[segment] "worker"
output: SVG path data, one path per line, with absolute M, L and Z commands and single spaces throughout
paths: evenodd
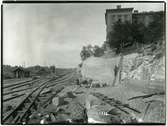
M 113 86 L 115 86 L 117 75 L 119 67 L 116 65 L 115 64 L 114 71 L 114 75 Z
M 114 72 L 115 78 L 117 76 L 118 70 L 119 69 L 117 65 L 115 65 Z

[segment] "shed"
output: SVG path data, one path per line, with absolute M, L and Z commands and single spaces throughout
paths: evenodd
M 25 69 L 24 72 L 24 77 L 30 77 L 30 71 L 29 71 Z
M 30 71 L 27 70 L 21 67 L 16 68 L 13 72 L 14 72 L 14 77 L 17 78 L 29 77 L 30 75 Z

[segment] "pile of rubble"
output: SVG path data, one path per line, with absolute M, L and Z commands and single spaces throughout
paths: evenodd
M 72 124 L 79 123 L 86 123 L 85 120 L 87 120 L 85 116 L 85 108 L 82 104 L 78 102 L 78 98 L 77 96 L 81 94 L 75 94 L 74 92 L 70 91 L 67 92 L 64 92 L 52 98 L 51 102 L 47 102 L 49 103 L 46 107 L 42 107 L 37 111 L 33 113 L 29 116 L 29 120 L 28 124 L 67 124 L 74 123 Z
M 81 87 L 90 88 L 99 88 L 108 86 L 107 83 L 99 80 L 94 80 L 90 78 L 84 78 L 80 79 L 80 82 L 79 83 Z
M 141 120 L 132 113 L 139 113 L 141 112 L 136 109 L 131 107 L 130 108 L 129 104 L 125 104 L 120 101 L 115 99 L 116 98 L 111 98 L 104 95 L 100 93 L 91 93 L 87 96 L 86 103 L 87 113 L 88 119 L 88 123 L 107 123 L 118 124 L 133 123 L 137 123 Z

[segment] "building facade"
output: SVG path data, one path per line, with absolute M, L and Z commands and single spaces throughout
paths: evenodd
M 116 9 L 107 9 L 105 15 L 106 26 L 106 30 L 107 36 L 106 41 L 108 41 L 108 32 L 109 34 L 112 30 L 114 23 L 118 22 L 116 21 L 122 22 L 129 21 L 127 22 L 132 22 L 132 14 L 133 8 L 121 8 L 121 7 L 119 4 Z
M 14 72 L 14 76 L 15 78 L 19 78 L 30 77 L 30 71 L 24 69 L 20 67 L 16 68 L 13 72 Z
M 138 13 L 138 11 L 134 11 L 134 13 L 132 15 L 132 19 L 133 23 L 142 23 L 146 26 L 148 26 L 150 22 L 152 22 L 155 15 L 158 15 L 163 16 L 163 12 L 162 11 L 154 12 L 142 12 Z
M 121 7 L 119 4 L 116 9 L 107 9 L 105 14 L 106 30 L 106 46 L 109 41 L 109 35 L 112 30 L 113 30 L 113 27 L 114 23 L 118 22 L 118 21 L 122 23 L 124 23 L 126 21 L 133 23 L 142 23 L 146 26 L 148 26 L 150 22 L 154 21 L 153 20 L 153 16 L 157 14 L 159 15 L 163 15 L 163 12 L 162 11 L 156 12 L 140 12 L 140 13 L 136 10 L 133 9 L 135 8 L 121 8 Z

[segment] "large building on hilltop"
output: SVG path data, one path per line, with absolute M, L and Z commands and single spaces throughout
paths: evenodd
M 116 9 L 107 9 L 105 14 L 106 30 L 106 45 L 108 41 L 109 43 L 109 33 L 112 31 L 114 23 L 116 23 L 118 21 L 124 23 L 125 21 L 136 23 L 142 23 L 146 26 L 148 26 L 148 25 L 152 20 L 153 22 L 153 15 L 158 14 L 163 14 L 162 11 L 156 12 L 140 12 L 140 13 L 136 10 L 133 9 L 135 8 L 121 8 L 121 5 L 117 5 Z
M 107 9 L 105 15 L 106 28 L 107 36 L 110 31 L 111 33 L 114 23 L 116 23 L 118 21 L 123 22 L 127 21 L 132 22 L 132 14 L 133 8 L 121 8 L 121 7 L 119 4 L 116 9 Z
M 163 16 L 163 15 L 162 11 L 154 12 L 141 12 L 139 13 L 136 9 L 136 12 L 135 10 L 133 14 L 132 12 L 132 21 L 135 23 L 142 23 L 146 26 L 148 26 L 150 22 L 154 21 L 153 20 L 153 16 L 156 14 Z

